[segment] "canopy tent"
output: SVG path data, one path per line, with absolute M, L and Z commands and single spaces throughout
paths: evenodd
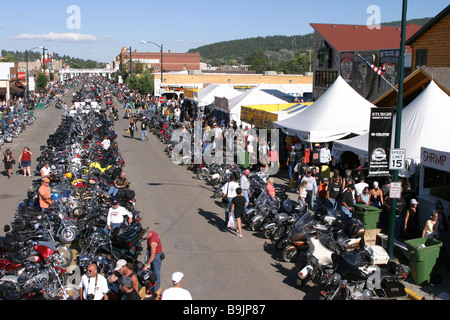
M 278 90 L 284 93 L 293 97 L 304 96 L 305 93 L 312 93 L 313 91 L 313 87 L 312 83 L 298 84 L 291 83 L 289 84 L 261 84 L 258 88 L 262 90 L 269 89 Z
M 216 97 L 228 98 L 232 98 L 242 94 L 242 93 L 236 90 L 229 84 L 212 84 L 194 93 L 194 100 L 197 101 L 200 107 L 210 105 L 214 103 Z
M 368 132 L 370 123 L 370 111 L 373 105 L 359 94 L 340 76 L 336 80 L 320 98 L 312 105 L 304 110 L 304 111 L 285 120 L 274 122 L 274 128 L 280 128 L 288 135 L 296 135 L 301 139 L 312 143 L 331 142 L 342 138 L 351 134 L 355 134 L 359 135 Z
M 450 119 L 450 97 L 441 89 L 437 85 L 434 81 L 431 81 L 424 91 L 404 109 L 402 113 L 400 148 L 406 150 L 406 157 L 411 164 L 420 163 L 420 149 L 423 147 L 450 152 L 450 142 L 448 138 L 450 135 L 450 128 L 448 124 L 448 119 Z M 368 158 L 368 143 L 369 135 L 365 134 L 358 137 L 345 140 L 336 141 L 333 146 L 333 149 L 338 148 L 341 153 L 345 151 L 351 151 L 360 156 Z M 395 137 L 393 136 L 391 145 L 394 146 L 394 141 Z M 408 172 L 403 172 L 403 175 L 409 176 Z M 393 125 L 395 129 L 395 118 Z
M 232 98 L 227 99 L 226 103 L 222 103 L 218 106 L 216 102 L 216 107 L 221 109 L 225 112 L 229 113 L 231 119 L 235 120 L 238 125 L 241 124 L 240 116 L 241 112 L 241 107 L 251 105 L 276 105 L 281 104 L 285 105 L 286 101 L 273 96 L 261 90 L 257 86 L 244 92 L 239 95 Z

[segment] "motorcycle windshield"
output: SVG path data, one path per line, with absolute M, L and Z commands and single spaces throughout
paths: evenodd
M 295 223 L 294 228 L 297 233 L 301 232 L 303 228 L 307 225 L 308 225 L 313 221 L 313 217 L 310 211 L 309 211 L 305 213 L 304 213 L 300 219 Z

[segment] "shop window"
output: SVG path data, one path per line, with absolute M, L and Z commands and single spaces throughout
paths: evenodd
M 429 49 L 417 49 L 416 52 L 416 67 L 419 68 L 423 66 L 427 66 L 428 50 Z
M 424 167 L 424 179 L 423 188 L 430 188 L 430 194 L 446 200 L 450 200 L 450 173 L 442 171 L 427 167 Z

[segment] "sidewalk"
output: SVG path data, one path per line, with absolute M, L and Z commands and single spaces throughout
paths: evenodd
M 438 275 L 442 276 L 442 281 L 433 285 L 429 284 L 420 286 L 413 283 L 413 280 L 410 274 L 403 282 L 407 296 L 399 299 L 400 300 L 450 300 L 450 270 L 447 269 L 444 263 L 437 262 L 435 267 Z M 275 180 L 274 186 L 286 189 L 289 199 L 298 202 L 298 196 L 296 192 L 291 192 L 289 188 L 289 180 L 286 171 L 282 171 L 273 177 Z M 381 239 L 377 239 L 377 243 L 381 244 Z M 397 256 L 396 250 L 394 250 L 394 255 L 400 260 Z

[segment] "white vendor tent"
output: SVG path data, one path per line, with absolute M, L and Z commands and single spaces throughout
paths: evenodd
M 370 121 L 370 111 L 373 105 L 356 92 L 340 75 L 333 84 L 313 105 L 296 115 L 285 120 L 274 122 L 274 128 L 280 128 L 288 135 L 296 135 L 301 139 L 312 143 L 329 142 L 342 138 L 351 134 L 355 134 L 359 135 L 368 132 Z
M 450 118 L 450 97 L 442 90 L 437 85 L 434 81 L 431 81 L 427 87 L 419 96 L 403 109 L 402 116 L 400 148 L 406 150 L 406 159 L 409 159 L 410 164 L 420 163 L 420 154 L 421 146 L 446 152 L 450 152 L 450 127 L 448 122 Z M 369 135 L 365 134 L 358 137 L 334 142 L 333 149 L 338 149 L 341 153 L 347 151 L 351 151 L 360 156 L 367 158 L 368 154 L 368 143 Z M 393 132 L 395 132 L 395 116 L 393 122 Z M 392 140 L 393 147 L 395 138 L 393 135 Z
M 226 106 L 219 107 L 221 110 L 230 114 L 230 119 L 234 119 L 239 126 L 241 122 L 240 118 L 241 110 L 241 106 L 256 105 L 267 105 L 282 104 L 286 104 L 286 101 L 278 98 L 261 90 L 257 86 L 253 88 L 246 91 L 235 97 L 228 99 L 227 100 Z
M 302 104 L 297 104 L 281 111 L 275 112 L 270 111 L 272 112 L 270 113 L 274 113 L 278 115 L 278 121 L 284 120 L 304 111 L 305 110 L 310 107 L 310 105 Z
M 238 96 L 243 93 L 234 89 L 232 85 L 228 84 L 212 84 L 199 91 L 194 93 L 195 97 L 194 100 L 198 102 L 199 106 L 207 106 L 213 104 L 215 101 L 215 97 L 218 97 L 230 99 L 234 97 Z
M 302 96 L 306 93 L 312 93 L 313 91 L 313 87 L 312 83 L 308 84 L 296 84 L 290 83 L 292 84 L 262 84 L 257 87 L 262 90 L 267 89 L 271 89 L 278 90 L 288 95 L 290 95 L 294 97 Z

